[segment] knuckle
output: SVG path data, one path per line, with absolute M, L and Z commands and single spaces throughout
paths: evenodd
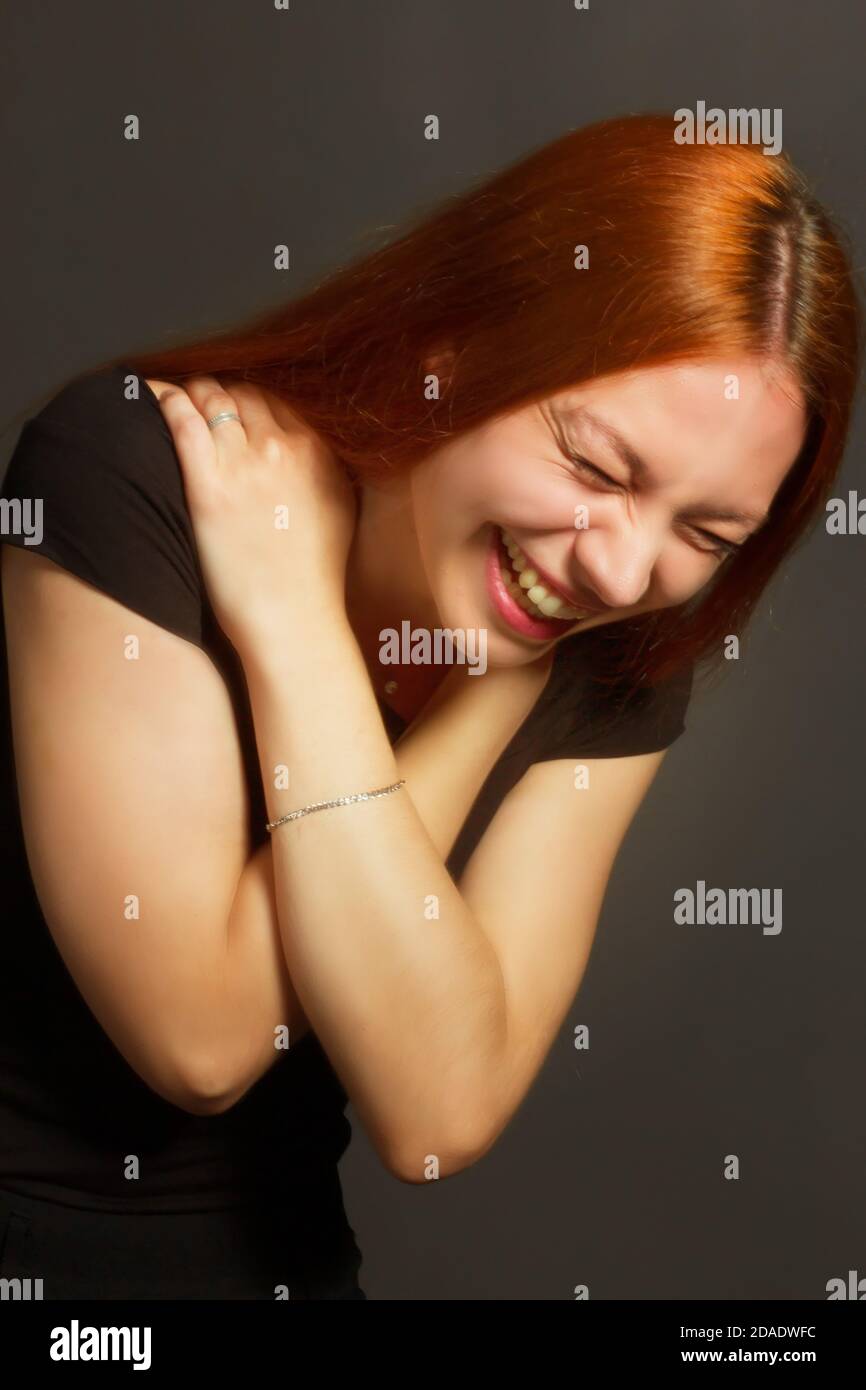
M 173 427 L 176 438 L 180 441 L 191 444 L 202 438 L 201 430 L 204 423 L 201 416 L 194 412 L 185 413 L 179 417 Z
M 231 407 L 231 398 L 222 388 L 215 386 L 204 392 L 201 398 L 201 406 L 203 414 L 208 418 Z
M 268 465 L 275 466 L 283 462 L 286 458 L 288 452 L 283 438 L 278 434 L 270 432 L 263 436 L 261 446 L 263 459 Z

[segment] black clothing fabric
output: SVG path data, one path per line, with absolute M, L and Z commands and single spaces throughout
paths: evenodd
M 156 1095 L 128 1065 L 81 998 L 45 923 L 29 869 L 20 818 L 11 734 L 5 632 L 0 637 L 0 867 L 7 908 L 0 943 L 0 1193 L 37 1204 L 44 1229 L 51 1204 L 112 1216 L 225 1213 L 268 1198 L 273 1219 L 292 1224 L 293 1213 L 305 1211 L 308 1227 L 347 1252 L 349 1278 L 359 1258 L 336 1186 L 322 1175 L 333 1174 L 352 1134 L 345 1112 L 348 1097 L 317 1038 L 309 1032 L 228 1112 L 210 1117 L 190 1115 Z M 23 427 L 0 492 L 4 499 L 42 499 L 43 535 L 38 545 L 8 524 L 1 540 L 43 555 L 122 604 L 207 651 L 226 681 L 238 722 L 250 792 L 250 832 L 254 846 L 267 839 L 265 803 L 245 682 L 237 656 L 215 622 L 202 579 L 177 456 L 155 394 L 126 367 L 112 367 L 75 378 Z M 558 645 L 552 676 L 540 700 L 487 779 L 447 863 L 457 878 L 502 799 L 532 763 L 549 759 L 623 756 L 665 748 L 682 735 L 692 676 L 644 691 L 615 720 L 590 681 L 599 652 L 592 630 Z M 124 1180 L 118 1155 L 139 1154 L 142 1175 L 134 1184 Z M 393 744 L 406 725 L 382 703 L 383 721 Z
M 124 1300 L 211 1299 L 272 1301 L 366 1300 L 357 1278 L 361 1256 L 345 1218 L 337 1168 L 323 1168 L 314 1187 L 306 1189 L 304 1201 L 276 1206 L 271 1202 L 255 1202 L 222 1210 L 173 1213 L 158 1211 L 107 1212 L 47 1202 L 0 1190 L 0 1279 L 31 1280 L 30 1295 L 44 1300 L 73 1299 Z M 330 1230 L 323 1225 L 322 1213 L 335 1214 Z

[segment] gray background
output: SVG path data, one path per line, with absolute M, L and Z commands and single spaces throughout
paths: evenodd
M 827 1279 L 866 1269 L 864 1162 L 863 665 L 862 630 L 866 537 L 830 537 L 818 528 L 775 580 L 744 653 L 718 687 L 693 699 L 687 734 L 674 747 L 631 829 L 614 871 L 584 985 L 533 1091 L 490 1155 L 471 1170 L 427 1187 L 402 1186 L 382 1170 L 360 1126 L 342 1168 L 348 1212 L 365 1255 L 361 1281 L 371 1298 L 566 1299 L 584 1282 L 594 1299 L 824 1298 Z M 7 8 L 1 78 L 5 215 L 2 228 L 6 340 L 0 398 L 4 459 L 33 403 L 101 359 L 231 322 L 297 294 L 323 271 L 381 240 L 406 216 L 571 128 L 613 114 L 696 105 L 782 107 L 784 144 L 849 231 L 862 267 L 864 231 L 863 12 L 852 3 L 728 0 L 722 7 L 681 0 L 592 0 L 588 13 L 563 0 L 297 0 L 286 15 L 264 0 L 105 2 Z M 702 878 L 711 886 L 782 888 L 785 924 L 775 938 L 756 926 L 686 927 L 672 923 L 673 892 Z M 864 489 L 861 409 L 836 492 Z M 576 1053 L 570 1040 L 577 1023 L 590 1024 L 591 1050 Z M 273 270 L 272 246 L 290 244 L 292 271 Z M 423 139 L 423 117 L 434 111 L 442 122 L 439 142 Z M 125 142 L 121 119 L 139 114 L 143 138 Z M 723 1180 L 724 1155 L 740 1155 L 740 1181 Z

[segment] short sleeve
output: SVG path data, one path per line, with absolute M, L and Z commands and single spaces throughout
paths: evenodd
M 694 667 L 690 664 L 686 669 L 661 683 L 616 692 L 597 682 L 575 679 L 573 671 L 566 667 L 548 691 L 536 725 L 532 762 L 565 758 L 579 759 L 624 757 L 660 751 L 669 747 L 686 731 L 685 716 L 690 703 L 694 681 Z
M 0 498 L 5 499 L 2 541 L 44 556 L 137 613 L 198 645 L 203 645 L 204 591 L 179 462 L 155 394 L 129 368 L 110 367 L 73 380 L 23 427 L 0 489 Z M 129 390 L 137 382 L 138 397 L 129 399 Z

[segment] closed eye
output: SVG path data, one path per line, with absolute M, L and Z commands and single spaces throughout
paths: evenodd
M 696 534 L 704 536 L 715 544 L 711 547 L 706 548 L 709 553 L 713 553 L 725 557 L 735 554 L 742 548 L 742 544 L 730 541 L 698 528 L 691 528 Z
M 624 486 L 583 456 L 561 445 L 564 455 L 582 472 L 606 484 L 615 491 L 625 491 Z M 713 543 L 710 547 L 699 547 L 705 552 L 726 558 L 738 552 L 742 547 L 742 543 L 733 542 L 701 528 L 693 527 L 689 528 L 694 534 L 704 537 Z
M 605 482 L 616 490 L 624 490 L 623 485 L 619 483 L 608 474 L 581 455 L 574 452 L 567 448 L 563 447 L 563 454 L 580 469 Z

